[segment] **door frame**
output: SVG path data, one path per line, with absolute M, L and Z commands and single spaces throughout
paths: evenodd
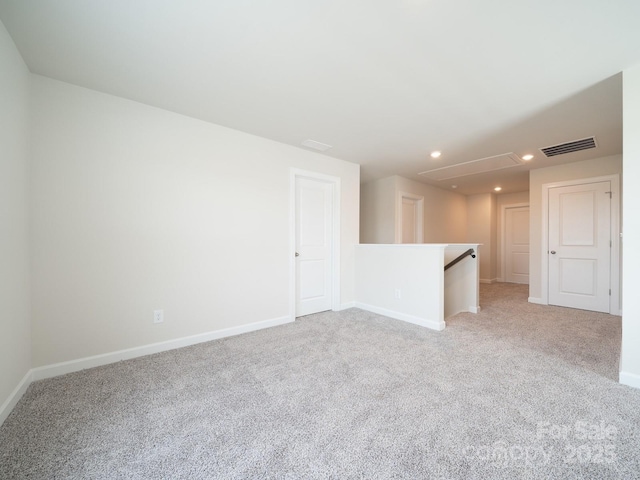
M 610 287 L 611 291 L 609 309 L 609 313 L 615 315 L 621 315 L 620 262 L 620 208 L 621 204 L 620 189 L 620 174 L 609 175 L 542 184 L 542 234 L 541 257 L 541 284 L 542 304 L 548 305 L 549 293 L 548 249 L 549 235 L 549 194 L 551 188 L 581 185 L 606 181 L 610 181 L 612 194 L 611 199 L 611 219 L 610 230 L 611 245 L 610 268 Z
M 507 253 L 506 236 L 506 210 L 512 208 L 516 208 L 529 207 L 529 214 L 531 213 L 530 204 L 529 202 L 524 203 L 506 204 L 501 206 L 501 247 L 500 251 L 501 255 L 501 260 L 500 277 L 499 281 L 506 282 L 506 257 Z
M 331 310 L 337 310 L 340 304 L 340 207 L 341 187 L 340 178 L 316 172 L 294 168 L 290 168 L 290 189 L 289 196 L 290 202 L 289 225 L 289 316 L 292 322 L 296 320 L 296 295 L 297 263 L 295 259 L 296 247 L 296 183 L 298 178 L 302 178 L 330 184 L 331 188 L 332 204 L 331 220 L 332 232 L 330 237 L 331 245 Z
M 424 242 L 424 197 L 419 195 L 401 191 L 398 191 L 396 196 L 395 215 L 396 219 L 395 226 L 395 239 L 394 243 L 398 244 L 402 243 L 402 234 L 403 230 L 402 217 L 402 203 L 405 198 L 415 202 L 416 210 L 416 245 Z

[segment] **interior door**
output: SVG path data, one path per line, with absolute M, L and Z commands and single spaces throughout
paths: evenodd
M 417 211 L 416 200 L 404 197 L 402 199 L 402 243 L 417 243 L 416 235 Z
M 396 220 L 395 243 L 406 243 L 411 244 L 423 242 L 424 197 L 406 192 L 398 192 L 396 203 Z
M 610 312 L 611 198 L 610 181 L 593 183 L 553 188 L 549 189 L 549 240 L 548 247 L 549 287 L 549 304 L 603 312 Z
M 332 286 L 332 238 L 333 184 L 319 180 L 296 177 L 296 316 L 302 316 L 332 309 L 332 300 L 331 296 Z
M 505 281 L 513 283 L 529 284 L 529 206 L 522 206 L 520 207 L 511 207 L 505 209 Z

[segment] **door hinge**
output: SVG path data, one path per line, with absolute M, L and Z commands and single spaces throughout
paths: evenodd
M 608 194 L 611 200 L 612 198 L 612 191 L 608 191 L 604 193 L 607 194 Z
M 611 296 L 611 289 L 609 289 L 609 296 Z

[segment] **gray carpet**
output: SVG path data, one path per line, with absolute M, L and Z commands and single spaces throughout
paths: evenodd
M 501 479 L 530 478 L 640 478 L 640 391 L 616 384 L 620 342 L 620 318 L 596 313 L 527 304 L 527 287 L 502 284 L 481 286 L 481 314 L 462 314 L 449 319 L 445 332 L 432 331 L 356 309 L 312 315 L 288 325 L 92 369 L 34 383 L 0 429 L 0 479 L 29 478 L 153 479 L 158 478 L 382 478 Z

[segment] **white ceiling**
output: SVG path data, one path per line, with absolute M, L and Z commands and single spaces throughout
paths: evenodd
M 324 154 L 361 164 L 363 182 L 396 174 L 446 188 L 455 182 L 461 194 L 487 192 L 500 183 L 503 193 L 528 190 L 528 169 L 622 153 L 621 70 L 640 63 L 640 1 L 636 0 L 236 0 L 0 0 L 0 17 L 32 72 L 298 146 L 307 138 L 334 146 Z M 416 174 L 426 170 L 511 152 L 537 155 L 528 165 L 437 183 Z M 538 148 L 595 135 L 599 148 L 545 160 Z M 433 161 L 428 153 L 438 148 L 444 155 Z

